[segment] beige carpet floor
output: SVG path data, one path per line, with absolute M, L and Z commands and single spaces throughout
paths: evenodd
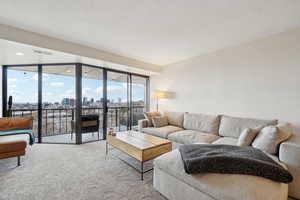
M 81 145 L 76 145 L 36 144 L 32 147 L 28 147 L 26 156 L 22 158 L 22 166 L 16 168 L 16 158 L 4 159 L 0 160 L 0 200 L 164 200 L 166 199 L 153 189 L 152 184 L 152 180 L 153 172 L 148 172 L 145 176 L 145 180 L 141 182 L 139 173 L 120 160 L 115 156 L 120 156 L 130 162 L 135 161 L 114 149 L 110 147 L 110 152 L 109 156 L 105 157 L 105 142 L 98 142 Z M 147 167 L 151 167 L 151 163 L 147 163 Z
M 152 184 L 153 171 L 145 174 L 145 179 L 141 182 L 139 173 L 129 166 L 118 159 L 115 155 L 120 155 L 113 148 L 107 158 L 105 155 L 105 142 L 98 142 L 81 145 L 36 144 L 31 147 L 28 147 L 26 156 L 22 158 L 22 166 L 16 168 L 16 158 L 4 159 L 0 160 L 0 199 L 3 200 L 94 200 L 136 200 L 164 200 L 166 199 L 153 189 Z M 152 163 L 148 163 L 148 166 Z

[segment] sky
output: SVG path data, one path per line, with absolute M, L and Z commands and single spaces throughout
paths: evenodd
M 27 72 L 9 69 L 7 73 L 8 85 L 8 96 L 13 96 L 13 103 L 37 103 L 38 99 L 38 76 L 37 72 Z M 68 76 L 47 74 L 43 74 L 43 102 L 48 102 L 53 103 L 57 102 L 61 103 L 63 98 L 75 98 L 75 77 Z M 103 97 L 103 85 L 102 81 L 97 80 L 93 79 L 83 78 L 82 81 L 82 97 L 86 97 L 89 99 L 94 98 L 94 101 L 99 100 Z M 122 82 L 108 81 L 108 99 L 118 102 L 119 97 L 123 103 L 127 101 L 127 84 Z M 133 97 L 133 101 L 143 100 L 145 93 L 145 86 L 142 84 L 132 84 L 133 91 L 132 95 Z

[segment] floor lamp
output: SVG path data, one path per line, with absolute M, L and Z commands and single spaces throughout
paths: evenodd
M 155 91 L 154 93 L 154 97 L 156 100 L 156 109 L 157 113 L 159 109 L 158 107 L 159 107 L 158 103 L 159 105 L 159 99 L 166 99 L 170 98 L 170 93 L 166 91 Z

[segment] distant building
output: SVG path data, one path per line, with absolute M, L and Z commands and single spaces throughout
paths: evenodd
M 70 105 L 70 99 L 68 98 L 63 98 L 63 100 L 61 102 L 62 105 Z
M 83 105 L 87 105 L 88 103 L 88 98 L 87 97 L 83 97 Z
M 70 100 L 70 104 L 68 105 L 74 106 L 76 102 L 75 99 L 71 98 Z
M 75 104 L 75 99 L 71 98 L 63 98 L 63 100 L 61 102 L 62 105 L 67 106 L 65 105 L 74 106 Z

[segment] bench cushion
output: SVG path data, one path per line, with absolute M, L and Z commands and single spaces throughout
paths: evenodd
M 24 135 L 11 135 L 7 136 L 0 136 L 0 159 L 12 157 L 25 155 L 25 149 L 27 145 L 28 137 L 24 137 Z
M 5 130 L 22 129 L 32 129 L 33 119 L 33 117 L 29 116 L 31 117 L 27 117 L 9 118 L 0 118 L 0 130 Z
M 2 153 L 15 152 L 25 150 L 27 144 L 26 141 L 20 140 L 15 140 L 17 141 L 4 142 L 0 142 L 0 154 Z

